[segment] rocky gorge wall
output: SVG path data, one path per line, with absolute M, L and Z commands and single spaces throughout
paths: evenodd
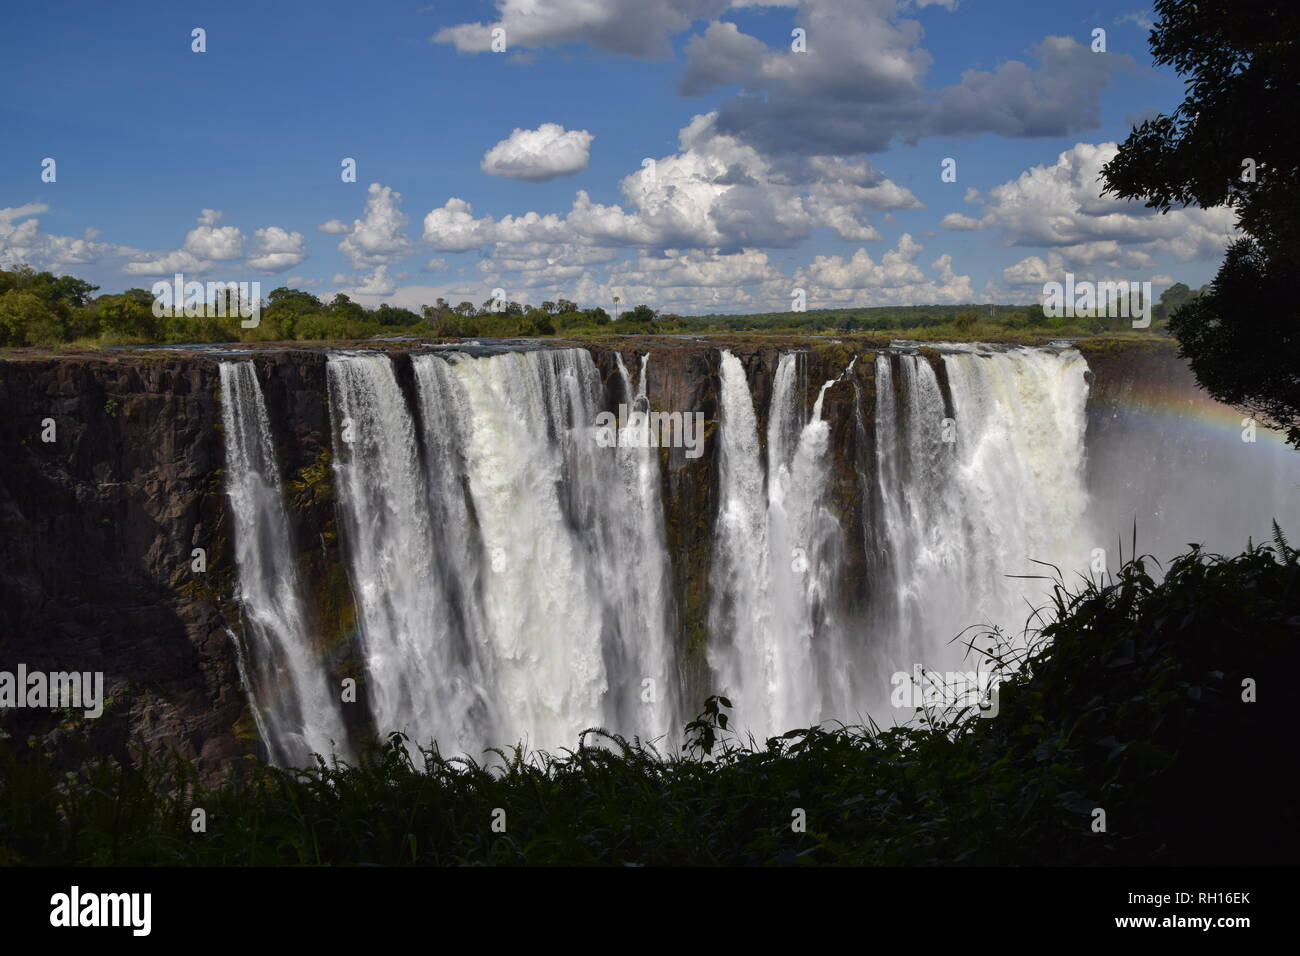
M 109 701 L 102 717 L 35 709 L 0 710 L 0 729 L 18 743 L 50 748 L 71 762 L 91 754 L 130 759 L 132 745 L 156 755 L 175 752 L 195 761 L 210 778 L 257 754 L 257 736 L 239 675 L 232 633 L 240 631 L 229 514 L 222 477 L 224 455 L 218 362 L 234 356 L 194 350 L 140 350 L 53 356 L 15 352 L 0 358 L 0 540 L 0 669 L 104 671 Z M 324 349 L 263 348 L 241 355 L 254 360 L 267 405 L 305 591 L 313 596 L 309 623 L 335 677 L 354 677 L 365 693 L 355 609 L 341 548 L 331 461 Z M 686 702 L 695 706 L 711 691 L 704 653 L 708 638 L 708 575 L 717 505 L 718 344 L 659 341 L 589 347 L 607 385 L 607 408 L 617 408 L 616 350 L 632 370 L 649 351 L 649 396 L 655 410 L 702 412 L 706 421 L 704 454 L 690 459 L 680 447 L 659 451 Z M 872 349 L 849 340 L 808 343 L 803 387 L 809 410 L 823 383 L 839 378 L 823 399 L 832 456 L 829 501 L 847 534 L 837 573 L 859 586 L 840 590 L 864 602 L 876 577 L 866 546 L 875 505 L 863 476 L 873 465 L 875 379 Z M 1180 376 L 1179 388 L 1188 387 L 1186 369 L 1169 348 L 1111 348 L 1085 350 L 1094 380 L 1088 430 L 1102 432 L 1136 381 Z M 787 342 L 727 345 L 746 367 L 762 441 L 775 369 Z M 413 386 L 409 347 L 392 345 L 398 380 L 410 400 Z M 344 708 L 356 731 L 366 731 L 366 708 Z M 206 551 L 206 571 L 192 570 L 195 548 Z M 944 385 L 942 360 L 923 349 Z M 41 441 L 48 418 L 54 421 L 55 441 Z

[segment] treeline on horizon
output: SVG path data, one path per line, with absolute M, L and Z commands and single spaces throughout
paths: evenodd
M 509 300 L 494 311 L 491 299 L 477 306 L 467 300 L 454 305 L 442 299 L 417 311 L 383 304 L 371 310 L 341 293 L 327 303 L 306 291 L 279 286 L 263 300 L 258 326 L 245 329 L 235 307 L 225 316 L 155 315 L 153 293 L 139 288 L 95 296 L 98 287 L 82 279 L 21 266 L 0 270 L 0 347 L 99 346 L 225 342 L 360 340 L 383 335 L 405 334 L 449 338 L 501 338 L 619 334 L 703 334 L 725 332 L 825 333 L 939 331 L 961 338 L 1023 333 L 1082 335 L 1132 330 L 1129 318 L 1048 318 L 1040 305 L 941 305 L 846 308 L 743 314 L 678 315 L 640 304 L 613 318 L 604 308 L 582 308 L 568 299 L 547 300 L 536 306 Z M 1171 313 L 1200 294 L 1180 282 L 1164 291 L 1153 311 L 1152 331 L 1163 329 Z

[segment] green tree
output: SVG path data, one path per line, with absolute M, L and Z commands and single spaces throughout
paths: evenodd
M 266 307 L 262 313 L 262 323 L 272 329 L 276 338 L 283 339 L 291 339 L 295 337 L 298 322 L 305 316 L 321 313 L 325 307 L 315 296 L 303 291 L 280 286 L 268 294 Z
M 323 311 L 324 306 L 316 296 L 304 291 L 284 287 L 280 287 L 270 292 L 267 298 L 267 310 L 287 315 L 294 315 L 298 316 L 316 313 Z
M 353 301 L 346 294 L 338 293 L 328 307 L 328 311 L 333 314 L 354 321 L 364 321 L 367 317 L 363 306 Z
M 448 338 L 469 338 L 477 335 L 477 324 L 472 317 L 459 314 L 454 311 L 449 310 L 436 315 L 431 323 L 434 336 Z
M 1161 293 L 1159 300 L 1152 312 L 1155 321 L 1161 323 L 1167 322 L 1171 315 L 1198 295 L 1184 283 L 1176 283 Z
M 591 321 L 584 312 L 568 311 L 556 315 L 552 320 L 552 325 L 559 331 L 564 331 L 590 325 Z
M 1288 443 L 1300 448 L 1300 354 L 1295 326 L 1297 314 L 1289 302 L 1300 282 L 1300 272 L 1283 257 L 1269 257 L 1262 245 L 1245 239 L 1232 245 L 1208 292 L 1191 300 L 1171 317 L 1169 327 L 1180 343 L 1180 352 L 1188 357 L 1199 384 L 1218 400 L 1245 409 L 1265 423 L 1273 423 L 1286 430 Z
M 644 304 L 640 304 L 631 310 L 623 314 L 619 321 L 619 325 L 628 324 L 633 324 L 650 327 L 657 316 L 657 312 L 649 306 Z
M 56 344 L 64 339 L 64 327 L 61 318 L 45 299 L 34 292 L 12 288 L 0 295 L 0 344 L 16 346 Z
M 22 293 L 24 297 L 10 299 L 6 314 L 7 330 L 4 334 L 15 344 L 20 338 L 24 344 L 50 345 L 76 336 L 93 335 L 97 330 L 93 313 L 88 308 L 90 296 L 99 287 L 73 276 L 58 276 L 48 271 L 38 272 L 26 265 L 19 265 L 10 270 L 0 269 L 0 297 L 10 292 Z M 33 296 L 40 303 L 39 307 L 27 296 Z
M 90 294 L 97 291 L 99 287 L 83 280 L 72 276 L 61 276 L 55 277 L 47 272 L 40 275 L 49 277 L 48 285 L 52 298 L 67 305 L 71 308 L 84 308 L 90 300 Z
M 556 330 L 549 314 L 541 309 L 531 309 L 519 319 L 519 335 L 529 336 L 554 335 Z
M 1233 244 L 1208 292 L 1173 313 L 1168 323 L 1200 384 L 1218 400 L 1244 408 L 1287 431 L 1289 441 L 1300 448 L 1300 340 L 1293 301 L 1300 273 L 1300 125 L 1286 120 L 1300 92 L 1300 5 L 1258 0 L 1157 0 L 1150 42 L 1156 64 L 1170 65 L 1187 78 L 1186 99 L 1169 115 L 1159 115 L 1134 129 L 1102 172 L 1106 193 L 1141 201 L 1163 213 L 1186 204 L 1235 208 L 1244 237 Z
M 384 303 L 366 317 L 369 321 L 374 321 L 383 326 L 410 326 L 422 322 L 421 316 L 408 309 L 390 306 L 388 303 Z M 445 301 L 440 299 L 439 303 L 444 310 L 446 306 Z
M 131 289 L 121 294 L 100 296 L 94 303 L 101 331 L 112 334 L 113 338 L 149 342 L 158 341 L 163 325 L 153 313 L 153 299 L 149 293 L 140 289 Z M 179 327 L 186 321 L 181 314 L 170 320 Z

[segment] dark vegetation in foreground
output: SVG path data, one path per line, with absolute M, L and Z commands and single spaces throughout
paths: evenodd
M 1173 561 L 1160 582 L 1148 573 L 1149 558 L 1127 562 L 1115 577 L 1069 586 L 1056 579 L 1055 596 L 1024 660 L 991 652 L 1006 673 L 996 717 L 982 719 L 972 711 L 922 714 L 909 728 L 819 728 L 795 730 L 760 745 L 742 743 L 726 727 L 726 701 L 711 697 L 679 756 L 661 757 L 650 747 L 593 731 L 576 750 L 556 756 L 497 753 L 504 767 L 427 755 L 414 763 L 398 737 L 365 753 L 356 764 L 289 772 L 251 765 L 218 789 L 201 790 L 191 769 L 180 763 L 127 768 L 101 761 L 65 773 L 40 756 L 0 751 L 0 863 L 12 864 L 1108 864 L 1293 863 L 1297 856 L 1297 805 L 1291 786 L 1300 601 L 1300 556 L 1277 531 L 1274 543 L 1228 559 L 1192 550 Z M 207 833 L 191 833 L 191 810 L 206 809 Z M 807 831 L 797 834 L 791 825 L 796 807 L 806 811 Z M 506 811 L 506 833 L 492 832 L 494 809 Z M 1105 810 L 1106 831 L 1094 832 L 1095 808 Z M 1259 702 L 1246 702 L 1243 681 L 1255 683 Z

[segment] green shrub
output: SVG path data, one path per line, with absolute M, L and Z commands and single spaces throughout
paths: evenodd
M 761 744 L 742 741 L 729 727 L 727 699 L 710 697 L 678 754 L 592 728 L 562 754 L 495 750 L 474 759 L 446 759 L 432 747 L 413 752 L 402 734 L 363 748 L 355 765 L 323 762 L 302 772 L 244 765 L 226 784 L 206 790 L 185 762 L 142 759 L 133 768 L 94 759 L 67 777 L 42 754 L 18 754 L 0 742 L 0 864 L 754 864 L 1208 864 L 1294 861 L 1300 822 L 1288 782 L 1292 731 L 1288 679 L 1296 664 L 1300 613 L 1300 562 L 1278 532 L 1276 543 L 1227 560 L 1195 549 L 1173 561 L 1161 581 L 1148 574 L 1149 559 L 1128 561 L 1116 575 L 1071 591 L 1057 578 L 1046 625 L 1020 654 L 995 639 L 985 665 L 1004 672 L 997 716 L 983 720 L 972 711 L 921 712 L 911 726 L 797 728 Z M 189 809 L 208 809 L 208 833 L 190 832 Z M 495 807 L 508 812 L 507 833 L 494 833 L 490 825 Z M 1258 703 L 1242 701 L 1246 680 L 1258 681 Z M 806 812 L 806 833 L 790 827 L 795 807 Z M 1094 809 L 1106 811 L 1107 831 L 1093 830 Z

